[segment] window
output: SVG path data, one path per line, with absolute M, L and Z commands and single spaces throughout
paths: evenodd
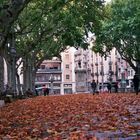
M 78 64 L 79 68 L 81 68 L 81 61 L 79 61 Z
M 132 69 L 131 72 L 130 76 L 133 76 L 134 74 Z
M 66 68 L 69 69 L 69 65 L 67 64 L 66 63 Z
M 41 69 L 45 69 L 45 65 L 41 65 L 40 68 Z
M 72 84 L 64 84 L 64 87 L 72 87 Z
M 71 77 L 68 75 L 66 75 L 66 79 L 69 79 Z
M 128 76 L 131 76 L 130 70 L 128 70 Z

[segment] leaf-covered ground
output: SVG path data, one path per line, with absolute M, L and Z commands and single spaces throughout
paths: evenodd
M 0 109 L 0 139 L 7 140 L 68 140 L 115 140 L 133 140 L 140 140 L 140 95 L 130 94 L 103 94 L 99 95 L 83 94 L 74 94 L 76 95 L 52 96 L 44 97 L 42 96 L 29 99 L 21 100 L 11 103 Z

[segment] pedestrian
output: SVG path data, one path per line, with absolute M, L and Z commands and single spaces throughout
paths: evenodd
M 47 87 L 45 87 L 43 93 L 44 91 L 44 96 L 48 95 L 47 96 L 50 94 L 49 93 L 49 88 Z
M 135 74 L 133 80 L 134 89 L 136 93 L 136 95 L 138 95 L 139 89 L 139 78 L 137 74 Z
M 39 96 L 38 90 L 35 88 L 35 95 L 38 96 Z
M 94 92 L 92 94 L 94 95 L 96 93 L 96 89 L 97 85 L 94 79 L 91 83 L 92 92 Z
M 100 83 L 99 90 L 100 94 L 102 91 L 102 85 Z
M 107 85 L 108 93 L 111 93 L 111 83 L 108 83 Z
M 31 92 L 30 88 L 28 88 L 25 93 L 26 96 L 28 97 L 32 97 L 33 95 L 32 90 Z
M 36 85 L 34 91 L 36 96 L 39 96 L 38 89 L 37 91 L 37 87 Z
M 114 86 L 116 94 L 117 92 L 118 94 L 118 82 L 116 82 Z

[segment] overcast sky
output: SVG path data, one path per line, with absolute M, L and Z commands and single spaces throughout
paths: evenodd
M 112 0 L 105 0 L 106 2 L 110 2 Z

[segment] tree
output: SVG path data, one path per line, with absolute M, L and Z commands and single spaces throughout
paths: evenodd
M 30 72 L 29 74 L 28 67 L 29 69 L 28 64 L 31 66 L 32 63 L 32 69 L 38 70 L 37 69 L 40 64 L 44 59 L 54 57 L 52 56 L 57 56 L 64 50 L 65 50 L 68 45 L 73 46 L 77 45 L 79 46 L 86 47 L 87 43 L 84 37 L 87 32 L 94 29 L 95 25 L 89 23 L 96 23 L 101 16 L 100 14 L 99 16 L 100 7 L 98 10 L 99 4 L 94 1 L 92 1 L 92 2 L 88 0 L 84 1 L 76 1 L 68 0 L 70 1 L 59 2 L 61 1 L 55 2 L 51 1 L 50 4 L 48 1 L 44 2 L 44 3 L 40 1 L 35 3 L 30 3 L 22 13 L 19 17 L 16 23 L 16 28 L 17 40 L 17 50 L 20 55 L 19 56 L 23 58 L 26 65 L 24 65 L 24 71 L 27 73 L 23 75 L 25 76 L 26 75 L 25 79 L 28 87 L 30 85 L 32 84 L 28 84 L 32 81 L 29 78 Z
M 30 1 L 31 0 L 11 0 L 13 1 L 5 0 L 1 0 L 0 3 L 0 52 L 3 46 L 4 47 L 6 43 L 7 39 L 7 37 L 12 26 L 18 17 L 19 15 L 22 11 L 27 5 Z
M 101 21 L 100 31 L 97 33 L 96 34 L 96 51 L 98 51 L 103 54 L 106 54 L 106 52 L 109 52 L 114 46 L 116 49 L 120 54 L 124 60 L 128 62 L 133 69 L 140 74 L 140 69 L 137 67 L 140 67 L 140 19 L 140 5 L 139 0 L 113 0 L 112 2 L 105 7 L 105 16 L 104 20 Z
M 71 0 L 64 1 L 60 0 L 49 0 L 51 1 L 45 0 L 36 0 L 30 2 L 21 12 L 13 23 L 11 30 L 8 30 L 6 41 L 5 39 L 6 44 L 4 48 L 5 53 L 2 54 L 6 60 L 6 62 L 10 64 L 11 62 L 9 53 L 14 41 L 17 53 L 16 56 L 16 60 L 20 59 L 23 64 L 23 71 L 25 78 L 25 84 L 30 86 L 32 81 L 29 78 L 32 72 L 33 67 L 36 71 L 39 65 L 44 59 L 53 57 L 54 56 L 58 56 L 62 51 L 66 49 L 67 45 L 74 46 L 81 46 L 85 48 L 87 44 L 84 36 L 87 35 L 88 31 L 93 31 L 97 27 L 98 21 L 101 16 L 101 4 L 97 1 L 85 0 L 83 1 L 79 0 L 75 1 Z
M 4 62 L 2 57 L 0 55 L 0 65 L 1 63 L 0 68 L 0 96 L 3 91 L 4 89 L 4 81 L 3 83 L 4 79 Z

